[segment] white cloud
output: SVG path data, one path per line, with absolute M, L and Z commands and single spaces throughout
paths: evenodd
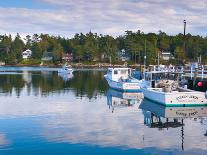
M 160 30 L 164 31 L 169 34 L 173 34 L 182 33 L 183 25 L 182 21 L 186 18 L 187 22 L 188 32 L 193 34 L 206 35 L 206 30 L 203 28 L 207 27 L 207 0 L 200 0 L 198 3 L 193 0 L 167 0 L 169 1 L 161 0 L 131 0 L 127 1 L 123 0 L 107 0 L 103 1 L 99 0 L 81 0 L 77 1 L 69 0 L 63 0 L 59 1 L 55 0 L 36 0 L 40 3 L 47 3 L 52 8 L 42 9 L 14 8 L 0 8 L 0 33 L 9 33 L 14 34 L 18 32 L 23 35 L 38 33 L 47 33 L 55 35 L 67 36 L 71 37 L 76 33 L 84 32 L 85 33 L 90 31 L 99 33 L 115 35 L 124 34 L 124 31 L 129 30 L 139 30 L 146 32 L 157 32 Z

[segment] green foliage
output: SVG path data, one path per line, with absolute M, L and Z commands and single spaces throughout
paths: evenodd
M 27 60 L 23 60 L 19 63 L 21 64 L 26 65 L 38 65 L 42 62 L 41 61 L 40 59 L 28 59 Z
M 177 59 L 178 63 L 184 63 L 186 59 L 186 56 L 184 51 L 182 47 L 177 46 L 175 50 L 175 56 Z
M 47 52 L 51 52 L 53 55 L 53 63 L 57 64 L 62 61 L 62 57 L 64 53 L 72 53 L 74 58 L 74 62 L 98 62 L 119 63 L 119 52 L 123 49 L 125 49 L 127 55 L 130 56 L 130 62 L 133 63 L 143 64 L 145 54 L 147 58 L 147 64 L 157 64 L 158 55 L 161 54 L 161 51 L 171 52 L 176 59 L 177 60 L 170 60 L 170 62 L 165 62 L 161 59 L 160 62 L 165 63 L 175 62 L 180 63 L 186 61 L 195 61 L 201 54 L 203 63 L 207 62 L 207 37 L 195 36 L 190 35 L 192 34 L 187 34 L 185 38 L 182 34 L 179 34 L 174 36 L 170 36 L 160 30 L 158 34 L 152 33 L 145 34 L 139 30 L 136 32 L 128 31 L 123 35 L 116 38 L 108 35 L 98 35 L 95 33 L 90 32 L 86 34 L 81 33 L 76 35 L 70 39 L 59 37 L 51 36 L 47 34 L 35 34 L 32 36 L 27 35 L 24 42 L 18 33 L 13 41 L 11 35 L 0 35 L 0 61 L 4 61 L 8 64 L 25 63 L 22 59 L 22 52 L 27 49 L 32 50 L 32 59 L 41 60 L 43 53 Z M 184 39 L 185 41 L 185 49 L 184 46 Z

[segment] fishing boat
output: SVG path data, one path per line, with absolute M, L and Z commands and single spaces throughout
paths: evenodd
M 105 75 L 104 76 L 108 83 L 111 88 L 122 91 L 135 92 L 140 91 L 139 80 L 136 79 L 131 76 L 132 70 L 133 69 L 127 68 L 108 68 L 107 74 Z
M 71 74 L 73 71 L 72 66 L 68 65 L 64 65 L 61 69 L 58 70 L 58 73 L 61 74 Z
M 180 86 L 178 81 L 166 79 L 162 78 L 167 74 L 160 71 L 153 71 L 151 72 L 145 72 L 145 78 L 140 85 L 141 87 L 142 92 L 144 93 L 144 97 L 152 101 L 165 106 L 203 106 L 207 105 L 206 92 L 202 92 L 188 89 L 188 88 Z M 164 76 L 161 75 L 165 74 L 164 75 Z

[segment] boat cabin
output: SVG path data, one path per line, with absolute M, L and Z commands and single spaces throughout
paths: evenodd
M 107 72 L 107 74 L 108 78 L 109 78 L 114 81 L 118 81 L 117 82 L 121 80 L 125 80 L 130 78 L 131 76 L 131 69 L 129 68 L 109 68 Z

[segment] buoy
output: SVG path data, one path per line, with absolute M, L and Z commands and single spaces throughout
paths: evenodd
M 203 87 L 203 81 L 202 83 L 201 81 L 197 83 L 198 88 L 199 87 Z

